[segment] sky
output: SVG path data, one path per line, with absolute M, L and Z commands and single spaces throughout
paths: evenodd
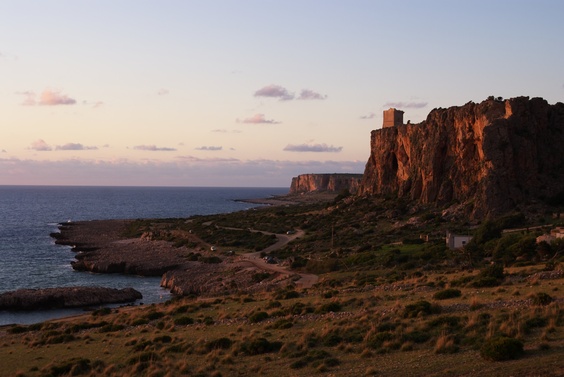
M 370 131 L 381 128 L 383 110 L 393 107 L 404 110 L 404 121 L 422 122 L 433 108 L 460 106 L 470 101 L 481 102 L 491 95 L 509 98 L 520 96 L 543 97 L 551 104 L 564 101 L 564 0 L 426 0 L 277 0 L 48 0 L 0 0 L 0 185 L 201 186 L 248 187 L 289 187 L 292 177 L 307 173 L 362 173 L 370 154 Z

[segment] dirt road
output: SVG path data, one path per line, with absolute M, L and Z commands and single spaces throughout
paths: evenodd
M 318 282 L 319 278 L 317 275 L 292 272 L 283 267 L 273 264 L 268 263 L 260 257 L 261 253 L 267 254 L 283 247 L 297 238 L 301 237 L 306 233 L 302 230 L 298 230 L 293 234 L 277 234 L 266 232 L 261 232 L 265 234 L 273 234 L 277 237 L 278 241 L 274 244 L 258 252 L 248 253 L 241 255 L 241 262 L 245 263 L 249 263 L 262 270 L 275 272 L 287 275 L 299 275 L 301 278 L 294 283 L 300 288 L 309 288 Z M 254 232 L 258 232 L 260 231 L 250 230 Z

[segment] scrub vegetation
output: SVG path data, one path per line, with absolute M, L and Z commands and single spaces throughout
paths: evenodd
M 31 325 L 13 325 L 0 328 L 0 376 L 236 376 L 241 375 L 280 376 L 334 375 L 339 376 L 456 376 L 460 375 L 533 376 L 562 376 L 562 358 L 564 354 L 563 243 L 541 244 L 532 241 L 546 230 L 525 228 L 547 223 L 548 214 L 512 215 L 476 224 L 442 218 L 440 211 L 425 207 L 410 207 L 400 200 L 339 197 L 336 201 L 264 208 L 229 214 L 178 219 L 135 221 L 126 232 L 129 237 L 145 235 L 183 245 L 215 245 L 221 250 L 235 250 L 235 254 L 264 250 L 277 240 L 273 235 L 302 230 L 306 233 L 272 254 L 288 268 L 319 275 L 319 282 L 310 289 L 301 289 L 291 284 L 249 294 L 235 291 L 227 295 L 178 297 L 160 305 L 102 309 L 77 317 Z M 444 243 L 445 230 L 475 235 L 465 250 L 449 250 Z M 254 274 L 257 283 L 270 278 L 269 272 Z M 516 226 L 525 230 L 507 233 L 501 231 Z

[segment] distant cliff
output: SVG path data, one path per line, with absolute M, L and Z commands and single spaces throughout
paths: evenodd
M 521 203 L 544 200 L 564 195 L 564 104 L 549 105 L 543 98 L 518 97 L 504 101 L 492 98 L 477 104 L 470 102 L 460 107 L 441 108 L 432 110 L 424 122 L 417 124 L 407 124 L 371 131 L 371 151 L 359 190 L 360 195 L 385 194 L 405 197 L 425 203 L 449 204 L 455 202 L 466 204 L 468 215 L 478 218 L 511 210 Z
M 362 174 L 302 174 L 292 179 L 290 194 L 304 193 L 307 192 L 322 191 L 339 192 L 346 189 L 351 193 L 356 193 L 357 191 L 363 176 Z

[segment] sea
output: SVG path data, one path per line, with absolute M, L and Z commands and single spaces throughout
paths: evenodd
M 170 218 L 184 218 L 196 215 L 206 215 L 247 210 L 259 206 L 243 201 L 287 194 L 289 188 L 230 188 L 208 187 L 94 187 L 72 186 L 0 186 L 0 293 L 27 288 L 41 288 L 79 286 L 99 286 L 115 288 L 133 287 L 144 295 L 135 305 L 164 302 L 172 297 L 168 291 L 160 287 L 160 278 L 113 274 L 100 274 L 73 271 L 70 264 L 74 259 L 74 254 L 69 246 L 56 245 L 50 233 L 58 231 L 58 224 L 70 221 L 109 219 Z M 0 325 L 15 324 L 29 324 L 84 313 L 84 309 L 68 309 L 30 312 L 18 312 L 0 311 Z

